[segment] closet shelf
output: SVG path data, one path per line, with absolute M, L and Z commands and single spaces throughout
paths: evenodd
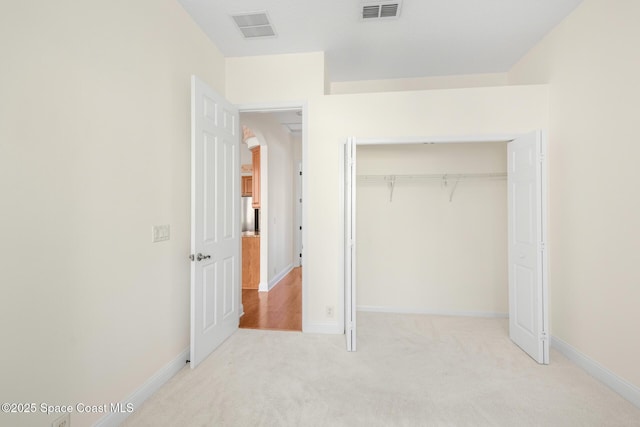
M 476 179 L 498 179 L 496 180 L 506 179 L 508 173 L 463 173 L 459 174 L 442 173 L 438 174 L 422 174 L 404 175 L 400 174 L 374 175 L 357 175 L 357 179 L 360 181 L 372 182 L 377 181 L 387 182 L 392 181 L 409 181 L 432 180 L 453 180 Z
M 438 174 L 388 175 L 357 175 L 358 182 L 379 182 L 386 183 L 390 192 L 390 196 L 389 201 L 391 202 L 393 198 L 393 191 L 397 182 L 440 181 L 442 187 L 448 187 L 450 182 L 453 183 L 451 188 L 449 200 L 451 202 L 457 186 L 460 181 L 467 180 L 505 180 L 507 177 L 507 173 L 461 173 L 457 174 L 442 173 Z

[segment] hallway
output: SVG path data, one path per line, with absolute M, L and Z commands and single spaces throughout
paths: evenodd
M 296 267 L 288 274 L 269 292 L 261 292 L 251 289 L 242 289 L 242 298 L 244 314 L 240 319 L 240 328 L 297 331 L 302 331 L 302 302 L 301 281 L 302 267 Z

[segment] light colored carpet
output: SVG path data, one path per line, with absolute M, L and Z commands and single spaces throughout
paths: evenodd
M 640 426 L 640 410 L 577 367 L 556 351 L 551 351 L 551 365 L 539 366 L 509 340 L 507 319 L 495 319 L 371 313 L 359 313 L 358 353 L 346 353 L 344 336 L 303 334 L 295 332 L 239 330 L 195 370 L 183 369 L 133 414 L 123 425 L 128 427 L 149 426 L 483 426 Z

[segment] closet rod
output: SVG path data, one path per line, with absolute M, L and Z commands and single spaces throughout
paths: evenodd
M 431 174 L 409 175 L 358 175 L 356 179 L 360 182 L 386 182 L 389 189 L 389 201 L 393 201 L 393 194 L 396 182 L 401 181 L 411 181 L 416 182 L 421 181 L 438 180 L 443 187 L 448 187 L 450 181 L 453 182 L 449 196 L 449 202 L 453 201 L 453 196 L 460 181 L 473 179 L 484 180 L 503 180 L 507 178 L 507 173 L 473 173 L 451 174 L 443 173 L 445 174 Z
M 397 174 L 375 175 L 357 175 L 357 179 L 361 181 L 380 181 L 387 182 L 392 181 L 396 182 L 402 180 L 410 181 L 413 180 L 417 181 L 422 180 L 453 180 L 476 179 L 494 179 L 498 180 L 507 178 L 507 173 L 463 173 L 457 174 L 441 173 L 439 174 L 417 174 L 409 175 Z

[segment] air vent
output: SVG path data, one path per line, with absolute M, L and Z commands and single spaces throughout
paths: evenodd
M 282 123 L 282 124 L 289 132 L 290 133 L 298 133 L 302 132 L 302 123 Z
M 372 20 L 398 18 L 400 10 L 400 1 L 386 1 L 384 2 L 368 2 L 363 5 L 361 16 L 363 20 Z
M 253 12 L 249 13 L 245 13 L 233 15 L 231 16 L 244 37 L 245 39 L 250 39 L 274 37 L 276 34 L 266 12 Z

